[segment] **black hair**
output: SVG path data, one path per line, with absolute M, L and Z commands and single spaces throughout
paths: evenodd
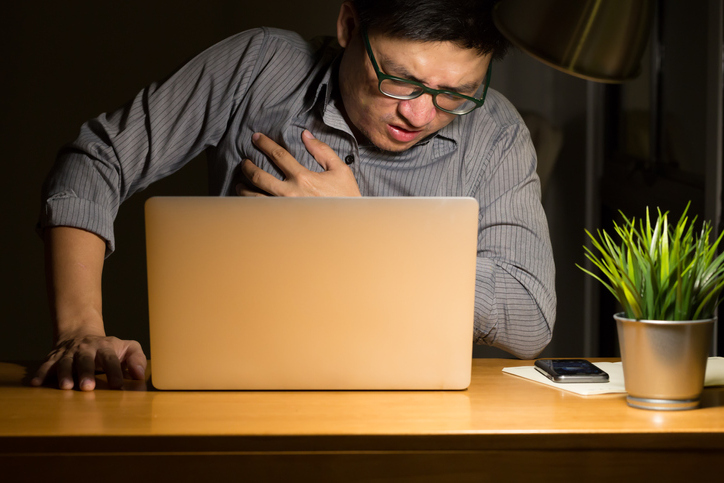
M 498 31 L 493 22 L 492 14 L 493 6 L 499 0 L 351 0 L 358 14 L 361 26 L 371 31 L 380 32 L 393 37 L 425 42 L 444 41 L 452 42 L 461 47 L 475 49 L 481 54 L 492 54 L 494 59 L 502 59 L 510 45 L 509 41 Z

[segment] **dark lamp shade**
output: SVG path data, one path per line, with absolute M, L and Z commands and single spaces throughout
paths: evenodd
M 640 72 L 640 62 L 648 41 L 653 16 L 654 0 L 501 0 L 494 8 L 494 20 L 498 30 L 517 47 L 546 64 L 573 75 L 589 80 L 612 83 L 622 82 L 636 77 Z

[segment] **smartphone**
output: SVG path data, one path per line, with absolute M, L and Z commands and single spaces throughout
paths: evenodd
M 559 383 L 601 383 L 608 382 L 609 378 L 608 374 L 587 360 L 581 359 L 538 359 L 535 363 L 535 368 L 541 373 L 553 381 Z

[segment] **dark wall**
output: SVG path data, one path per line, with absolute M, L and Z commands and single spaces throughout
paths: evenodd
M 34 229 L 40 205 L 40 186 L 60 146 L 74 139 L 82 122 L 123 104 L 150 82 L 161 79 L 187 59 L 223 38 L 242 30 L 262 25 L 295 30 L 305 37 L 334 34 L 334 26 L 341 0 L 270 0 L 263 2 L 232 0 L 129 0 L 110 2 L 77 0 L 61 2 L 12 2 L 3 12 L 0 114 L 0 131 L 5 149 L 2 163 L 3 239 L 3 273 L 5 280 L 0 302 L 6 317 L 0 325 L 0 360 L 41 359 L 51 345 L 51 330 L 44 286 L 42 244 Z M 554 339 L 546 354 L 577 356 L 582 353 L 581 274 L 574 263 L 580 260 L 583 241 L 582 192 L 583 138 L 579 131 L 585 107 L 585 81 L 564 75 L 517 52 L 496 67 L 492 85 L 506 95 L 520 110 L 537 113 L 564 130 L 563 146 L 544 203 L 552 230 L 559 293 L 568 294 L 560 308 Z M 139 340 L 148 352 L 148 325 L 142 203 L 152 194 L 206 195 L 206 173 L 203 159 L 197 159 L 173 176 L 132 197 L 122 207 L 115 224 L 117 251 L 107 260 L 104 275 L 104 316 L 108 334 Z M 504 353 L 476 348 L 476 356 L 500 356 Z
M 4 311 L 0 331 L 0 360 L 41 359 L 51 346 L 51 331 L 43 278 L 43 245 L 33 230 L 40 206 L 40 187 L 59 147 L 75 137 L 83 121 L 123 104 L 150 82 L 161 79 L 187 59 L 216 42 L 239 31 L 258 26 L 270 26 L 295 30 L 307 38 L 335 33 L 335 23 L 341 0 L 268 0 L 264 2 L 229 0 L 128 0 L 112 2 L 73 0 L 60 2 L 12 2 L 4 7 L 1 46 L 0 135 L 3 141 L 2 174 L 2 273 L 4 280 L 0 304 Z M 206 175 L 203 160 L 197 160 L 171 178 L 149 188 L 123 205 L 116 223 L 117 252 L 107 260 L 104 276 L 104 315 L 109 334 L 137 339 L 148 349 L 142 204 L 150 194 L 206 194 Z

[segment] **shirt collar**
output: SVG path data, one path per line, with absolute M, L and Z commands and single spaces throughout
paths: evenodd
M 313 76 L 313 81 L 310 86 L 303 108 L 302 113 L 307 113 L 319 105 L 320 113 L 324 113 L 331 100 L 333 89 L 336 87 L 338 67 L 341 60 L 343 50 L 337 43 L 335 39 L 324 43 L 319 51 L 320 57 L 320 68 L 317 75 Z

